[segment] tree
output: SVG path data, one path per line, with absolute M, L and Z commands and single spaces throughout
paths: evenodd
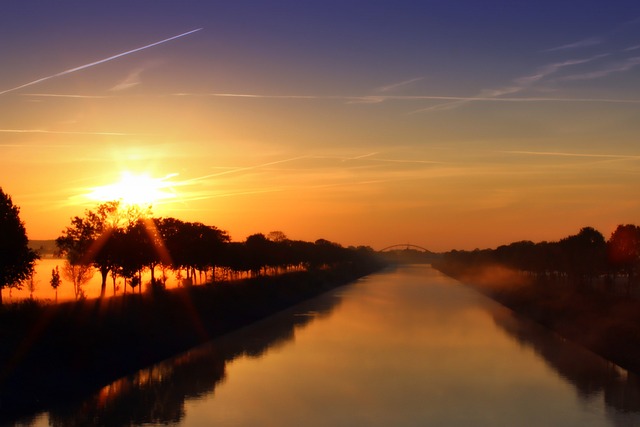
M 56 239 L 56 243 L 60 251 L 72 265 L 93 266 L 99 270 L 101 275 L 101 297 L 105 297 L 107 276 L 114 266 L 114 260 L 113 245 L 108 244 L 113 234 L 117 231 L 133 223 L 147 213 L 133 206 L 123 210 L 119 201 L 113 201 L 100 204 L 95 210 L 86 210 L 84 217 L 74 217 L 71 221 L 71 225 L 64 229 L 61 236 Z
M 157 241 L 162 244 L 162 250 L 166 252 L 164 264 L 168 261 L 173 269 L 178 270 L 185 268 L 187 273 L 186 284 L 193 281 L 193 274 L 195 270 L 203 271 L 214 267 L 222 263 L 226 250 L 226 246 L 230 239 L 228 233 L 213 226 L 207 226 L 201 223 L 184 222 L 174 218 L 158 218 L 153 221 L 158 234 Z
M 35 280 L 34 274 L 31 274 L 28 279 L 26 285 L 27 283 L 27 288 L 29 291 L 29 299 L 31 300 L 35 299 L 33 298 L 33 294 L 37 289 L 37 283 Z
M 28 247 L 28 240 L 24 225 L 19 217 L 19 208 L 13 204 L 10 196 L 3 192 L 0 187 L 0 306 L 2 302 L 1 292 L 4 287 L 20 287 L 22 282 L 30 277 L 33 273 L 35 262 L 39 257 L 36 252 Z
M 74 289 L 74 295 L 77 300 L 83 299 L 87 296 L 82 286 L 89 282 L 94 273 L 93 268 L 89 265 L 77 264 L 73 264 L 67 260 L 63 266 L 62 274 L 65 279 L 72 282 Z
M 607 244 L 609 260 L 610 264 L 616 272 L 621 272 L 627 276 L 627 292 L 630 292 L 636 271 L 640 265 L 640 227 L 630 224 L 625 225 L 619 225 L 612 234 Z
M 603 235 L 592 227 L 583 227 L 577 235 L 573 235 L 560 240 L 559 245 L 561 249 L 562 256 L 564 263 L 563 269 L 575 284 L 581 284 L 585 281 L 590 282 L 599 275 L 604 272 L 607 249 L 607 246 Z
M 275 247 L 275 243 L 267 239 L 265 235 L 261 233 L 257 233 L 247 237 L 245 243 L 244 242 L 246 260 L 248 269 L 253 276 L 259 276 L 263 271 L 266 275 L 266 267 L 273 265 L 273 248 Z
M 141 272 L 147 265 L 151 268 L 158 262 L 155 257 L 154 246 L 149 233 L 146 228 L 144 220 L 139 220 L 125 229 L 118 229 L 112 233 L 109 244 L 110 250 L 113 254 L 112 258 L 112 271 L 116 271 L 120 275 L 134 288 L 134 279 L 136 279 L 136 284 L 141 284 L 140 279 Z M 125 284 L 125 293 L 126 291 L 126 282 Z
M 55 290 L 55 300 L 57 303 L 58 297 L 58 292 L 57 290 L 61 283 L 61 280 L 58 266 L 56 266 L 55 269 L 52 269 L 51 277 L 50 282 L 51 287 Z
M 266 237 L 269 240 L 280 243 L 285 241 L 289 239 L 288 238 L 284 232 L 277 230 L 268 233 Z

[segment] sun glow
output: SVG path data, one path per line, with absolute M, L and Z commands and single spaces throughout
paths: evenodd
M 120 181 L 113 184 L 97 187 L 94 188 L 92 192 L 86 196 L 90 199 L 100 201 L 112 201 L 117 200 L 127 205 L 147 206 L 170 199 L 175 199 L 177 196 L 172 187 L 173 183 L 168 180 L 176 174 L 169 175 L 162 178 L 153 178 L 147 174 L 135 174 L 128 172 L 123 172 Z

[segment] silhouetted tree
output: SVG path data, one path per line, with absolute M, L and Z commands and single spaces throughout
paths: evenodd
M 61 280 L 58 266 L 56 266 L 55 269 L 52 269 L 51 277 L 50 282 L 51 287 L 55 290 L 55 302 L 57 302 L 58 298 L 58 292 L 57 290 L 61 283 Z
M 252 271 L 252 275 L 259 275 L 265 272 L 266 267 L 273 264 L 272 261 L 272 250 L 275 243 L 267 239 L 265 235 L 261 233 L 258 233 L 248 236 L 244 243 L 246 252 L 245 253 L 248 270 Z
M 211 274 L 212 280 L 215 280 L 216 271 L 216 267 L 222 265 L 230 238 L 227 232 L 214 226 L 205 226 L 199 230 L 201 230 L 201 239 L 198 248 L 204 256 L 202 260 L 206 269 L 211 269 Z
M 56 240 L 60 253 L 73 265 L 92 265 L 100 271 L 101 277 L 101 297 L 105 297 L 107 276 L 114 266 L 116 254 L 112 250 L 113 246 L 108 244 L 111 237 L 114 233 L 135 223 L 139 218 L 144 217 L 150 213 L 148 209 L 144 210 L 131 205 L 124 210 L 119 201 L 113 201 L 100 204 L 95 210 L 86 210 L 84 217 L 74 217 L 71 221 L 71 226 L 67 227 Z
M 325 239 L 319 239 L 315 241 L 312 258 L 311 259 L 311 265 L 317 267 L 329 267 L 344 260 L 344 256 L 346 255 L 345 249 L 337 243 L 332 242 Z
M 272 241 L 275 242 L 280 243 L 285 241 L 288 240 L 288 239 L 285 233 L 281 231 L 277 230 L 276 231 L 272 231 L 267 234 L 267 239 Z
M 187 272 L 186 283 L 192 282 L 195 270 L 205 271 L 216 266 L 225 263 L 226 244 L 231 240 L 226 232 L 213 226 L 208 226 L 198 222 L 194 223 L 186 222 L 173 218 L 159 218 L 154 221 L 160 239 L 167 254 L 167 259 L 170 259 L 171 267 L 178 270 L 184 268 Z
M 74 288 L 74 295 L 77 301 L 86 297 L 83 287 L 90 280 L 94 273 L 93 267 L 89 265 L 79 264 L 73 264 L 67 260 L 66 260 L 63 266 L 62 273 L 63 277 L 72 283 Z
M 149 239 L 145 231 L 142 221 L 138 221 L 124 229 L 118 229 L 113 232 L 109 240 L 109 250 L 112 254 L 112 270 L 114 270 L 127 281 L 128 279 L 131 286 L 134 278 L 139 277 L 141 271 L 145 266 L 149 264 L 153 253 Z M 125 293 L 126 291 L 126 282 L 125 284 Z
M 0 189 L 0 306 L 2 302 L 1 292 L 4 287 L 19 287 L 22 282 L 30 277 L 33 273 L 35 262 L 39 257 L 35 252 L 28 247 L 28 240 L 23 222 L 19 219 L 19 208 L 12 203 L 11 197 Z
M 563 239 L 559 243 L 562 253 L 564 264 L 564 270 L 575 284 L 582 284 L 585 280 L 590 282 L 597 276 L 604 273 L 607 249 L 607 246 L 603 235 L 592 227 L 583 227 L 577 235 L 573 235 Z
M 77 216 L 71 219 L 71 223 L 56 240 L 60 253 L 65 256 L 70 266 L 85 266 L 94 265 L 100 272 L 102 277 L 101 290 L 101 298 L 105 294 L 107 276 L 113 265 L 113 261 L 103 248 L 118 225 L 117 213 L 120 206 L 120 202 L 108 202 L 99 205 L 95 210 L 86 210 L 84 218 Z
M 613 233 L 607 243 L 608 257 L 609 263 L 616 273 L 619 272 L 627 276 L 627 292 L 631 292 L 631 287 L 633 283 L 636 271 L 640 265 L 640 227 L 630 224 L 625 225 L 619 225 Z

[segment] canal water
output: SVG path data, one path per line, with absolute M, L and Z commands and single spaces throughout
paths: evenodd
M 522 319 L 490 299 L 424 265 L 400 266 L 365 278 L 197 348 L 110 384 L 92 396 L 20 421 L 19 425 L 45 426 L 92 425 L 114 426 L 145 425 L 207 426 L 519 426 L 640 426 L 640 382 L 637 377 L 531 322 Z

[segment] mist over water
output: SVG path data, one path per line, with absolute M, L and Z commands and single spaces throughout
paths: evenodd
M 21 289 L 2 289 L 3 301 L 12 302 L 23 300 L 33 296 L 34 299 L 44 301 L 54 301 L 56 292 L 50 285 L 51 275 L 52 269 L 59 268 L 61 276 L 62 283 L 58 290 L 58 302 L 75 300 L 73 285 L 70 281 L 63 276 L 63 268 L 66 260 L 58 258 L 42 258 L 36 262 L 34 273 L 35 290 L 31 294 L 28 283 L 24 283 Z M 101 277 L 99 272 L 94 269 L 93 277 L 82 287 L 86 294 L 86 298 L 98 298 L 100 294 Z M 167 277 L 166 288 L 171 288 L 177 286 L 179 282 L 176 278 L 175 273 L 167 269 L 166 273 Z M 123 294 L 124 284 L 122 277 L 117 277 L 116 282 L 117 290 L 116 295 Z M 113 283 L 111 275 L 107 279 L 107 296 L 113 296 Z M 146 285 L 150 280 L 150 273 L 146 270 L 143 275 L 143 292 L 145 291 Z M 156 268 L 156 277 L 161 277 L 161 273 L 160 268 Z M 127 285 L 127 294 L 135 291 Z M 140 290 L 136 288 L 135 290 L 136 294 Z

